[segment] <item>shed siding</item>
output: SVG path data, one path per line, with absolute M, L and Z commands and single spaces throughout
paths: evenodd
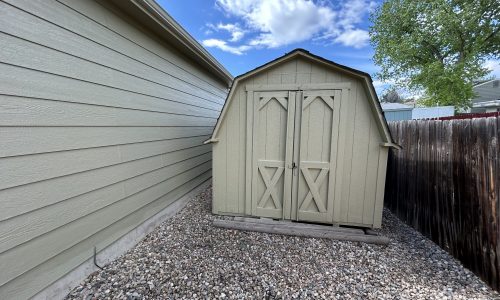
M 32 296 L 92 256 L 94 245 L 100 251 L 211 177 L 211 146 L 202 143 L 209 138 L 227 92 L 223 84 L 175 49 L 162 42 L 132 20 L 108 5 L 88 0 L 13 0 L 0 3 L 0 100 L 0 239 L 0 299 L 23 299 Z
M 385 185 L 385 173 L 381 174 L 379 166 L 379 157 L 384 155 L 380 144 L 383 140 L 376 120 L 371 110 L 367 94 L 361 81 L 343 73 L 333 71 L 330 69 L 302 58 L 296 58 L 260 72 L 253 76 L 239 82 L 234 94 L 236 98 L 231 101 L 227 109 L 226 116 L 222 121 L 217 137 L 219 141 L 213 145 L 214 157 L 214 199 L 213 207 L 214 213 L 234 215 L 245 214 L 245 186 L 248 179 L 245 172 L 246 160 L 247 134 L 246 130 L 247 122 L 246 118 L 247 112 L 245 86 L 252 84 L 322 83 L 351 82 L 352 86 L 349 95 L 343 95 L 340 111 L 339 146 L 337 153 L 337 160 L 334 209 L 335 217 L 344 224 L 371 226 L 375 223 L 374 212 L 376 203 L 380 204 L 383 199 L 383 193 L 378 192 Z M 231 138 L 238 131 L 239 139 Z M 378 180 L 379 175 L 384 178 Z

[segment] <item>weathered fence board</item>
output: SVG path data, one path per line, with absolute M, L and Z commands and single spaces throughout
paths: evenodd
M 390 152 L 388 165 L 385 198 L 385 205 L 402 220 L 412 226 L 431 239 L 459 260 L 468 268 L 477 274 L 495 289 L 500 291 L 500 211 L 500 117 L 447 120 L 411 120 L 388 123 L 395 140 L 404 149 Z

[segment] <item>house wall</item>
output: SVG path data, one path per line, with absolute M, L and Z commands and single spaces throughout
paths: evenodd
M 492 80 L 476 86 L 475 85 L 473 89 L 476 94 L 476 97 L 472 100 L 474 104 L 482 102 L 500 99 L 500 79 L 496 79 L 498 80 Z
M 25 299 L 35 294 L 91 257 L 95 246 L 100 251 L 211 177 L 211 146 L 201 144 L 209 137 L 226 95 L 224 85 L 193 62 L 112 7 L 89 0 L 9 0 L 0 3 L 0 202 L 0 299 Z
M 217 136 L 218 142 L 213 144 L 214 158 L 214 193 L 213 212 L 218 214 L 241 215 L 245 214 L 245 186 L 248 179 L 246 173 L 246 96 L 245 85 L 250 84 L 324 83 L 343 82 L 351 82 L 351 89 L 349 95 L 343 96 L 340 110 L 339 146 L 336 159 L 337 163 L 335 191 L 335 207 L 340 207 L 333 212 L 336 223 L 379 227 L 381 222 L 387 153 L 387 148 L 380 147 L 382 136 L 368 101 L 367 93 L 361 81 L 355 78 L 302 58 L 296 58 L 260 72 L 254 76 L 239 82 L 234 93 L 234 98 L 228 107 Z
M 473 106 L 470 110 L 471 113 L 484 113 L 495 112 L 500 111 L 500 104 L 497 103 L 500 99 L 500 80 L 498 79 L 474 86 L 473 90 L 476 96 L 472 101 L 472 106 Z M 496 100 L 497 101 L 496 105 L 492 102 Z
M 384 111 L 384 114 L 387 121 L 394 121 L 407 120 L 411 120 L 412 118 L 412 109 L 407 109 L 403 110 L 396 110 Z
M 417 107 L 413 108 L 412 113 L 412 119 L 422 119 L 435 118 L 453 116 L 455 111 L 454 106 L 440 106 L 436 107 Z

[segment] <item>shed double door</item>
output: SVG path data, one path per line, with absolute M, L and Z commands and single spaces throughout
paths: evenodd
M 305 91 L 255 91 L 250 93 L 249 100 L 254 108 L 248 110 L 252 128 L 252 158 L 246 161 L 251 170 L 251 198 L 246 200 L 251 202 L 251 214 L 255 216 L 302 221 L 333 223 L 335 172 L 335 161 L 337 145 L 339 110 L 341 90 L 307 90 Z

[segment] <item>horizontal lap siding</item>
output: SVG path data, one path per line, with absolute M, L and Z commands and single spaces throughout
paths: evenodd
M 0 52 L 0 187 L 0 298 L 12 299 L 32 296 L 92 256 L 94 246 L 101 250 L 191 190 L 211 177 L 211 146 L 202 144 L 209 137 L 226 95 L 225 86 L 169 46 L 158 41 L 117 12 L 94 1 L 16 1 L 0 2 L 0 43 L 5 46 Z

